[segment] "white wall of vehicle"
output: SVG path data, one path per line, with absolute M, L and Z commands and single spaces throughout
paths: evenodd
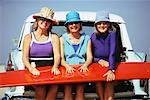
M 2 60 L 2 4 L 0 2 L 0 63 Z
M 125 0 L 121 1 L 115 0 L 77 0 L 73 1 L 65 0 L 16 0 L 0 0 L 0 9 L 3 8 L 0 11 L 0 22 L 2 19 L 3 23 L 0 23 L 0 57 L 0 63 L 6 63 L 7 58 L 9 53 L 11 49 L 16 48 L 13 44 L 13 39 L 18 39 L 23 23 L 27 16 L 40 10 L 41 7 L 46 6 L 51 7 L 58 11 L 70 10 L 91 11 L 97 11 L 106 10 L 113 13 L 117 14 L 124 18 L 127 24 L 127 28 L 132 45 L 135 51 L 144 52 L 148 54 L 148 57 L 150 57 L 150 47 L 149 45 L 150 39 L 149 41 L 150 33 L 149 35 L 150 12 L 147 10 L 150 9 L 150 1 L 148 0 Z M 150 62 L 150 58 L 148 59 Z

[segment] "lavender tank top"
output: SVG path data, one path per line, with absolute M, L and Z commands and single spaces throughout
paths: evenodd
M 31 33 L 32 37 L 32 40 L 30 44 L 30 60 L 53 60 L 53 49 L 51 41 L 51 34 L 49 34 L 49 37 L 47 41 L 42 42 L 38 42 L 35 38 L 34 33 Z

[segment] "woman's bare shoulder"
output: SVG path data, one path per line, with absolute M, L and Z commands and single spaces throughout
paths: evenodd
M 31 40 L 32 38 L 31 34 L 27 34 L 26 36 L 25 34 L 24 40 L 26 41 L 27 40 Z
M 59 37 L 56 33 L 52 33 L 52 37 L 51 35 L 52 41 L 59 41 Z

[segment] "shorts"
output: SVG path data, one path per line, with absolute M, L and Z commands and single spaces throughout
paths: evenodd
M 32 62 L 34 62 L 37 68 L 38 67 L 49 66 L 53 66 L 54 65 L 54 61 L 52 60 L 30 60 L 30 64 Z

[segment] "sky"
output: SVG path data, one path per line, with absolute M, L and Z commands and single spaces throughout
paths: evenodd
M 56 11 L 76 10 L 81 11 L 100 11 L 104 10 L 113 13 L 117 14 L 124 18 L 126 22 L 127 28 L 131 42 L 133 47 L 136 52 L 143 52 L 147 54 L 148 55 L 148 59 L 150 62 L 149 58 L 150 54 L 150 48 L 149 44 L 150 40 L 149 41 L 150 33 L 149 31 L 150 25 L 149 26 L 150 20 L 150 11 L 149 13 L 150 5 L 150 0 L 0 0 L 0 63 L 4 64 L 7 60 L 8 56 L 8 54 L 11 50 L 15 48 L 15 45 L 13 45 L 13 40 L 19 38 L 20 32 L 23 24 L 26 17 L 33 13 L 38 12 L 43 6 L 47 6 L 52 8 Z

